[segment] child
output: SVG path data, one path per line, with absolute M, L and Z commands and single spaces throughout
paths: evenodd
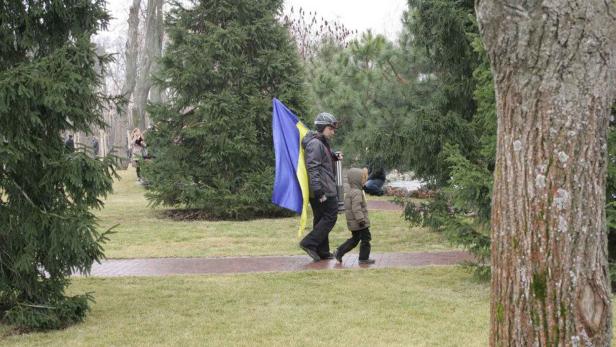
M 367 203 L 362 188 L 367 180 L 367 169 L 351 168 L 347 174 L 349 189 L 345 196 L 345 212 L 347 221 L 347 225 L 353 236 L 338 247 L 334 255 L 338 262 L 342 262 L 342 256 L 357 246 L 361 239 L 359 257 L 359 264 L 373 264 L 375 260 L 369 259 L 371 235 L 369 230 L 370 222 L 368 218 Z

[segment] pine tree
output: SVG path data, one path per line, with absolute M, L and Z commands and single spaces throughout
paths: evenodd
M 102 207 L 100 197 L 111 191 L 114 169 L 112 158 L 92 159 L 83 147 L 74 152 L 66 151 L 62 133 L 89 132 L 92 126 L 103 127 L 102 110 L 106 99 L 98 92 L 101 82 L 100 68 L 108 61 L 109 57 L 97 57 L 89 36 L 106 24 L 109 18 L 104 8 L 104 1 L 33 1 L 11 0 L 0 4 L 0 226 L 0 318 L 25 329 L 39 329 L 58 328 L 82 320 L 87 312 L 89 295 L 65 296 L 64 289 L 69 283 L 69 275 L 75 271 L 88 272 L 93 262 L 103 258 L 102 243 L 106 236 L 96 230 L 96 219 L 90 210 Z
M 336 116 L 341 126 L 336 134 L 335 144 L 342 147 L 348 158 L 359 158 L 366 159 L 367 155 L 366 151 L 367 141 L 370 135 L 369 127 L 385 113 L 385 109 L 390 110 L 395 106 L 382 101 L 383 95 L 393 89 L 389 79 L 395 78 L 391 72 L 386 70 L 386 60 L 392 49 L 392 43 L 388 41 L 382 35 L 374 35 L 369 31 L 362 33 L 361 38 L 351 41 L 347 48 L 342 48 L 334 42 L 328 41 L 322 42 L 317 53 L 307 64 L 309 87 L 316 104 L 315 112 L 330 112 Z
M 402 38 L 397 45 L 380 35 L 373 35 L 370 31 L 362 33 L 360 38 L 354 40 L 344 49 L 328 43 L 322 44 L 318 53 L 308 64 L 310 90 L 319 110 L 326 110 L 336 115 L 342 125 L 334 141 L 344 149 L 346 160 L 358 161 L 350 165 L 382 166 L 416 170 L 420 163 L 416 158 L 422 148 L 419 144 L 418 137 L 410 135 L 417 123 L 416 113 L 421 109 L 428 83 L 421 81 L 422 70 L 418 68 L 425 56 L 406 53 L 405 46 L 408 42 L 407 37 Z
M 170 41 L 161 62 L 160 84 L 172 92 L 168 104 L 150 107 L 154 128 L 146 134 L 146 139 L 156 159 L 145 165 L 144 172 L 150 183 L 148 197 L 154 204 L 159 204 L 201 209 L 211 218 L 249 218 L 280 213 L 270 202 L 272 189 L 274 160 L 271 124 L 271 105 L 273 97 L 277 97 L 302 117 L 306 117 L 303 90 L 303 74 L 298 55 L 286 29 L 277 19 L 281 10 L 282 0 L 253 1 L 249 0 L 232 0 L 222 1 L 205 0 L 193 1 L 189 9 L 176 2 L 167 17 L 167 30 Z

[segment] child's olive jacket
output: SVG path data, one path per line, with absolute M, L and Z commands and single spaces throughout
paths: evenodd
M 356 168 L 352 168 L 347 172 L 348 184 L 348 190 L 345 196 L 345 213 L 349 230 L 355 231 L 367 228 L 371 225 L 368 216 L 367 204 L 362 189 L 362 182 L 363 170 Z M 363 221 L 363 225 L 359 225 Z

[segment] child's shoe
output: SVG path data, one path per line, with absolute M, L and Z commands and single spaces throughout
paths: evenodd
M 337 249 L 334 253 L 334 256 L 336 260 L 340 263 L 342 263 L 342 255 Z

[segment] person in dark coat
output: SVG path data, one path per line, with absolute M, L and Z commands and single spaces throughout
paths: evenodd
M 338 123 L 335 117 L 328 113 L 320 113 L 315 120 L 316 132 L 310 131 L 304 136 L 302 143 L 305 153 L 304 157 L 309 179 L 309 200 L 313 213 L 313 229 L 303 239 L 300 243 L 300 247 L 315 261 L 323 259 L 333 259 L 333 255 L 329 250 L 329 240 L 328 235 L 336 223 L 338 210 L 337 192 L 335 179 L 336 175 L 334 162 L 342 159 L 342 154 L 336 155 L 331 151 L 329 140 L 334 138 Z
M 377 167 L 372 170 L 363 188 L 366 193 L 371 195 L 380 196 L 384 195 L 383 186 L 386 179 L 385 170 L 381 167 Z
M 73 137 L 73 135 L 69 133 L 68 138 L 64 143 L 65 148 L 70 152 L 74 152 L 75 151 L 75 147 Z

